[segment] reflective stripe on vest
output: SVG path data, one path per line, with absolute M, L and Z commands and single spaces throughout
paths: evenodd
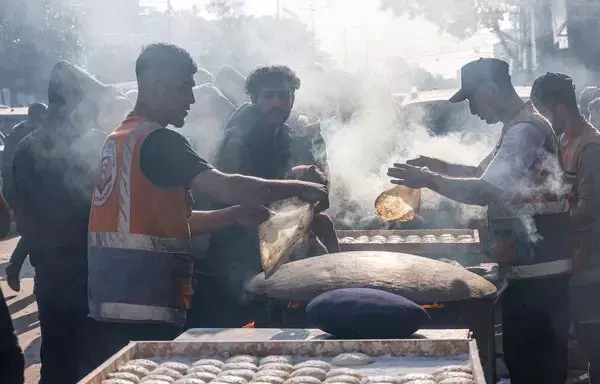
M 169 323 L 181 325 L 185 322 L 185 304 L 181 303 L 191 296 L 191 283 L 192 263 L 189 256 L 190 241 L 185 238 L 172 238 L 143 233 L 132 233 L 132 215 L 137 214 L 132 209 L 132 199 L 133 189 L 140 188 L 138 174 L 134 175 L 133 164 L 134 156 L 138 156 L 136 145 L 143 143 L 142 136 L 158 128 L 155 124 L 143 122 L 125 132 L 118 130 L 107 139 L 123 145 L 117 159 L 119 196 L 110 197 L 110 193 L 93 202 L 91 223 L 88 238 L 89 294 L 90 317 L 102 321 L 129 321 L 149 323 Z M 103 221 L 93 221 L 97 216 L 111 221 L 115 230 L 107 231 Z M 134 231 L 152 231 L 142 220 L 141 225 L 134 221 Z M 118 210 L 104 205 L 109 201 L 117 201 Z M 181 232 L 181 227 L 167 232 L 177 234 Z M 104 231 L 94 231 L 95 227 L 104 225 Z M 176 212 L 182 209 L 181 202 L 177 202 Z M 151 220 L 157 214 L 155 210 L 150 217 Z M 141 207 L 136 200 L 137 211 Z M 134 172 L 142 172 L 136 168 Z M 180 196 L 178 191 L 174 196 Z
M 549 262 L 532 264 L 530 265 L 506 266 L 500 267 L 500 272 L 506 279 L 510 280 L 529 279 L 552 276 L 553 275 L 558 275 L 567 274 L 572 272 L 572 259 L 564 259 Z

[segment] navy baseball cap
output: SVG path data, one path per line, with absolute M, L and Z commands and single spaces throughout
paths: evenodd
M 455 103 L 464 101 L 472 95 L 480 85 L 490 82 L 510 81 L 509 68 L 508 64 L 504 61 L 492 58 L 483 58 L 468 63 L 461 68 L 461 89 L 448 100 Z

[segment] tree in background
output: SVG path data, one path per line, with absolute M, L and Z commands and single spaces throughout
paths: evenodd
M 80 36 L 81 25 L 77 16 L 84 13 L 84 9 L 78 0 L 1 0 L 0 5 L 0 89 L 5 88 L 9 89 L 11 93 L 11 104 L 17 104 L 16 96 L 17 92 L 33 95 L 38 99 L 45 100 L 46 96 L 47 83 L 50 70 L 57 61 L 62 59 L 74 61 L 83 53 L 83 45 Z

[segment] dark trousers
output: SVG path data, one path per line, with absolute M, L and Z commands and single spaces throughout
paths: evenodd
M 94 359 L 94 321 L 87 317 L 88 309 L 86 305 L 72 305 L 60 300 L 60 296 L 53 299 L 46 299 L 38 297 L 37 301 L 42 341 L 40 352 L 41 359 L 40 384 L 76 383 L 102 362 Z
M 502 319 L 504 359 L 509 372 L 512 384 L 565 384 L 568 368 L 568 332 L 570 323 L 569 312 L 568 275 L 549 278 L 511 281 L 502 296 Z
M 96 344 L 96 358 L 102 361 L 107 359 L 118 352 L 132 341 L 170 341 L 174 339 L 183 332 L 183 328 L 168 324 L 150 324 L 128 323 L 105 322 L 97 321 L 96 329 L 99 339 Z
M 10 264 L 11 268 L 15 273 L 19 274 L 23 264 L 29 253 L 26 242 L 25 238 L 22 236 L 16 246 L 11 255 L 10 260 Z
M 600 284 L 593 284 L 591 285 L 575 286 L 570 288 L 571 312 L 573 318 L 575 329 L 575 335 L 579 344 L 588 360 L 588 372 L 590 377 L 589 384 L 600 384 L 600 302 L 598 299 L 598 293 L 600 293 Z

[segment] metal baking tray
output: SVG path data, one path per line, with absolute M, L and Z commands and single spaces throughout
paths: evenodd
M 479 231 L 475 229 L 423 229 L 421 230 L 340 230 L 336 231 L 340 245 L 341 251 L 383 251 L 407 253 L 424 256 L 442 254 L 457 254 L 482 253 L 484 248 L 479 235 Z M 347 242 L 343 240 L 349 237 L 356 239 L 363 237 L 360 241 Z M 458 239 L 459 236 L 468 237 L 473 240 L 464 242 Z M 385 239 L 378 238 L 378 242 L 372 242 L 375 236 L 380 236 Z M 402 242 L 392 242 L 397 241 L 399 236 Z M 443 236 L 450 235 L 451 237 Z
M 109 359 L 79 382 L 81 384 L 99 384 L 126 362 L 134 359 L 143 358 L 157 361 L 166 360 L 174 360 L 189 363 L 201 358 L 226 358 L 240 354 L 247 354 L 259 357 L 271 355 L 292 355 L 296 363 L 309 358 L 314 358 L 326 361 L 339 354 L 350 352 L 360 352 L 380 359 L 384 370 L 392 370 L 398 374 L 418 372 L 428 373 L 441 366 L 457 364 L 468 364 L 472 370 L 476 384 L 486 384 L 476 344 L 473 339 L 462 340 L 408 339 L 405 340 L 355 340 L 247 341 L 225 342 L 221 341 L 207 342 L 195 342 L 175 341 L 159 342 L 147 341 L 131 343 Z M 369 375 L 370 370 L 377 369 L 377 360 L 374 364 L 360 367 L 350 367 Z

